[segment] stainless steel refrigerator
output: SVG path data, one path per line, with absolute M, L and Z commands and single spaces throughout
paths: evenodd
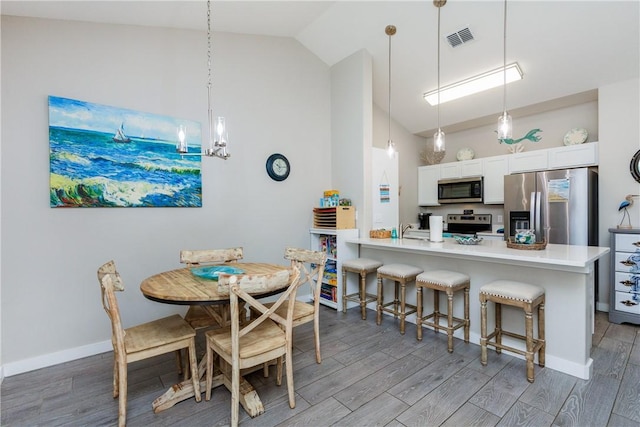
M 544 238 L 547 243 L 579 245 L 598 245 L 598 176 L 596 168 L 577 168 L 571 169 L 524 173 L 505 176 L 504 183 L 505 241 L 509 236 L 514 236 L 517 229 L 535 229 L 536 241 L 541 242 Z

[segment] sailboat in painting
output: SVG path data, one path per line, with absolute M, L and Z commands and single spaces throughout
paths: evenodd
M 124 123 L 121 123 L 121 127 L 117 129 L 115 134 L 113 138 L 113 141 L 117 143 L 128 143 L 132 140 L 124 134 Z

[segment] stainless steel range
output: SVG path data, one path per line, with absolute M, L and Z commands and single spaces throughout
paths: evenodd
M 472 235 L 478 232 L 491 232 L 492 228 L 492 214 L 447 214 L 447 220 L 448 228 L 446 232 L 458 234 L 468 234 Z

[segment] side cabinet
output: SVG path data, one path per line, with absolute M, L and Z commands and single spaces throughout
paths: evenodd
M 609 321 L 617 324 L 625 322 L 636 324 L 640 324 L 640 229 L 613 229 L 609 229 L 611 240 L 611 272 Z
M 358 257 L 358 245 L 348 245 L 345 240 L 358 238 L 359 234 L 359 229 L 332 229 L 312 228 L 310 231 L 310 250 L 322 251 L 327 254 L 327 260 L 322 281 L 320 297 L 320 303 L 338 310 L 342 309 L 342 279 L 341 275 L 342 261 Z M 310 299 L 314 296 L 309 293 Z
M 441 165 L 424 166 L 418 167 L 418 206 L 439 206 L 438 199 L 438 187 L 437 185 L 438 181 L 441 177 Z

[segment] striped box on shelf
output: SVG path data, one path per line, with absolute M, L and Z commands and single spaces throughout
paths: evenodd
M 341 229 L 351 229 L 355 228 L 355 206 L 337 206 L 339 207 L 321 208 L 313 208 L 314 224 L 314 228 Z

